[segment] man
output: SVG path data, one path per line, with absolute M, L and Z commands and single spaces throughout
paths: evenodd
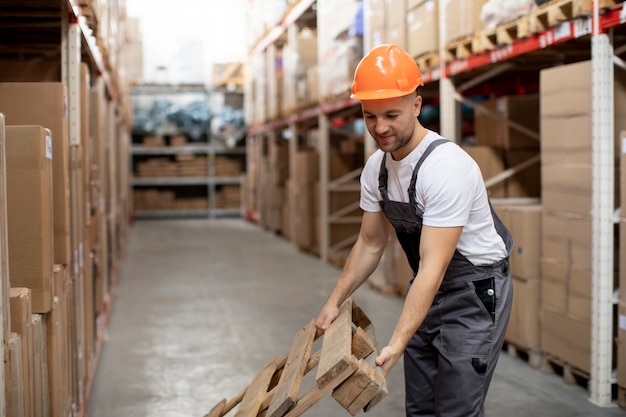
M 484 402 L 502 345 L 511 307 L 513 289 L 508 269 L 508 257 L 513 243 L 511 235 L 492 209 L 479 168 L 472 158 L 457 145 L 422 126 L 417 119 L 423 100 L 416 90 L 424 81 L 413 58 L 395 45 L 381 45 L 371 50 L 360 62 L 355 73 L 352 98 L 360 100 L 367 129 L 380 148 L 367 161 L 362 174 L 360 206 L 364 211 L 360 232 L 337 282 L 315 323 L 323 332 L 337 316 L 340 304 L 363 283 L 375 269 L 387 244 L 390 227 L 394 228 L 414 273 L 400 316 L 390 340 L 375 360 L 386 376 L 404 353 L 407 416 L 466 417 L 484 416 Z

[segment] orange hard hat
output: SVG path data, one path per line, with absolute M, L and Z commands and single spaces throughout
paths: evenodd
M 419 85 L 424 85 L 422 76 L 414 59 L 407 53 L 396 45 L 390 44 L 383 44 L 372 49 L 359 63 L 355 72 L 351 98 L 358 100 L 369 100 L 399 97 L 413 93 Z

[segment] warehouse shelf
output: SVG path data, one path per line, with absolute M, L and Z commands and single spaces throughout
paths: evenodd
M 459 102 L 473 110 L 493 115 L 479 102 L 470 99 L 476 97 L 529 94 L 538 92 L 540 70 L 575 62 L 591 60 L 593 64 L 594 118 L 596 122 L 593 135 L 594 158 L 593 165 L 593 290 L 592 346 L 589 391 L 592 402 L 605 406 L 611 402 L 611 385 L 616 381 L 612 374 L 611 357 L 613 315 L 612 272 L 609 267 L 613 264 L 613 203 L 608 189 L 614 180 L 614 172 L 608 172 L 612 162 L 609 149 L 612 123 L 609 119 L 613 109 L 608 104 L 612 82 L 609 78 L 614 64 L 618 67 L 626 68 L 622 58 L 626 50 L 626 9 L 622 3 L 605 0 L 579 2 L 559 0 L 538 7 L 531 17 L 538 18 L 532 31 L 521 30 L 506 41 L 495 41 L 497 30 L 481 31 L 473 38 L 441 45 L 431 55 L 442 59 L 418 60 L 425 82 L 421 96 L 439 106 L 440 133 L 461 143 L 462 133 Z M 342 183 L 330 181 L 327 175 L 329 147 L 328 142 L 333 129 L 332 122 L 335 116 L 358 116 L 360 106 L 346 95 L 321 98 L 291 112 L 251 123 L 248 134 L 248 145 L 263 148 L 282 141 L 286 131 L 289 138 L 289 160 L 293 161 L 299 146 L 292 138 L 303 137 L 311 129 L 318 130 L 318 149 L 320 153 L 320 226 L 322 230 L 318 253 L 322 259 L 333 261 L 342 248 L 328 244 L 328 229 L 331 224 L 356 221 L 358 217 L 341 212 L 329 213 L 327 200 L 335 190 L 357 191 L 359 187 L 349 181 L 358 179 L 358 174 Z M 296 12 L 291 20 L 285 18 L 251 49 L 250 58 L 271 50 L 273 42 L 282 44 L 291 27 L 298 24 Z M 540 157 L 534 157 L 485 181 L 489 187 L 499 184 L 521 170 L 538 162 Z M 445 39 L 446 14 L 443 7 L 439 7 L 439 39 Z M 538 133 L 505 119 L 510 128 L 538 138 Z M 535 198 L 506 198 L 506 202 L 512 204 L 526 204 Z M 514 31 L 521 28 L 528 16 L 524 16 L 519 21 L 508 24 Z M 366 135 L 365 154 L 371 153 L 376 145 Z M 297 2 L 303 9 L 315 6 L 315 1 Z M 477 35 L 490 38 L 481 45 L 476 43 Z M 263 216 L 253 213 L 248 217 L 262 221 Z M 366 35 L 365 51 L 372 48 Z M 290 178 L 294 178 L 294 167 L 290 166 Z M 297 225 L 292 218 L 292 229 Z M 369 6 L 365 0 L 366 15 Z
M 113 44 L 118 39 L 108 38 L 106 43 L 93 32 L 81 10 L 84 5 L 76 0 L 34 0 L 23 2 L 0 2 L 0 36 L 3 82 L 61 82 L 65 87 L 65 117 L 69 148 L 60 147 L 68 153 L 67 178 L 70 230 L 70 254 L 67 262 L 58 263 L 72 284 L 72 303 L 67 311 L 77 315 L 59 322 L 59 328 L 69 339 L 59 342 L 67 352 L 57 382 L 64 389 L 49 392 L 56 407 L 67 402 L 68 409 L 61 411 L 47 404 L 53 414 L 71 414 L 79 417 L 87 415 L 87 403 L 108 321 L 111 299 L 115 292 L 120 261 L 122 256 L 129 224 L 128 185 L 127 166 L 121 162 L 129 149 L 125 146 L 130 130 L 129 103 L 122 74 L 112 61 L 114 50 L 106 51 L 109 40 Z M 114 9 L 121 14 L 115 17 L 120 28 L 124 22 L 123 8 L 116 2 L 106 2 L 107 12 Z M 87 288 L 95 292 L 85 299 L 97 304 L 89 309 L 73 297 L 80 297 Z M 82 323 L 91 328 L 92 334 L 77 326 Z M 90 109 L 96 109 L 94 120 L 89 119 Z M 92 124 L 92 133 L 84 122 Z M 84 94 L 89 96 L 89 109 Z M 60 397 L 60 393 L 67 393 L 67 398 Z M 60 365 L 50 363 L 49 369 Z M 0 385 L 0 391 L 5 393 L 5 387 Z
M 210 149 L 209 145 L 205 144 L 193 144 L 195 145 L 179 146 L 157 147 L 149 147 L 138 145 L 131 146 L 131 152 L 135 155 L 171 155 L 182 154 L 205 153 L 209 153 Z
M 174 186 L 203 185 L 207 184 L 207 177 L 162 177 L 140 178 L 134 177 L 131 183 L 135 186 Z
M 442 78 L 459 77 L 459 79 L 469 79 L 477 76 L 476 69 L 483 72 L 499 64 L 510 61 L 524 69 L 554 66 L 558 59 L 583 59 L 580 53 L 586 51 L 590 55 L 590 37 L 593 33 L 594 23 L 594 16 L 580 16 L 572 20 L 565 21 L 553 27 L 530 34 L 526 37 L 512 39 L 507 43 L 496 45 L 491 49 L 473 53 L 469 52 L 465 57 L 454 57 L 443 65 L 430 68 L 423 69 L 422 73 L 425 84 L 436 82 Z M 604 32 L 622 25 L 626 22 L 626 11 L 622 2 L 611 7 L 603 9 L 598 18 L 600 31 Z M 555 54 L 562 54 L 561 58 Z M 465 42 L 470 43 L 470 39 Z
M 176 210 L 136 210 L 134 213 L 135 217 L 139 219 L 150 219 L 173 218 L 207 217 L 210 215 L 209 210 L 207 209 L 178 209 Z
M 257 55 L 279 39 L 284 34 L 288 27 L 298 21 L 304 14 L 308 10 L 316 3 L 316 0 L 299 0 L 292 3 L 292 4 L 283 17 L 278 25 L 271 29 L 252 49 L 250 55 Z

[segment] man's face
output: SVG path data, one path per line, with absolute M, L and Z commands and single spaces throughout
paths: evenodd
M 411 94 L 406 96 L 396 98 L 373 100 L 363 100 L 361 104 L 364 118 L 367 128 L 369 132 L 377 143 L 380 149 L 386 152 L 394 153 L 394 158 L 397 159 L 404 157 L 414 148 L 409 146 L 410 149 L 403 150 L 412 140 L 417 123 L 417 118 L 421 108 L 421 97 L 415 94 Z

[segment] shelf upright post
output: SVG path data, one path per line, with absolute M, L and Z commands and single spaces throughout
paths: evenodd
M 80 73 L 81 51 L 81 34 L 78 22 L 71 21 L 68 13 L 62 13 L 62 25 L 63 29 L 62 38 L 62 79 L 63 83 L 66 87 L 68 96 L 68 124 L 69 140 L 70 146 L 79 145 L 81 140 L 80 133 Z
M 329 116 L 322 110 L 319 115 L 319 133 L 317 147 L 319 154 L 319 177 L 320 191 L 319 195 L 320 213 L 320 239 L 319 243 L 320 247 L 320 260 L 324 262 L 329 261 L 330 234 L 329 211 L 329 196 L 330 192 L 329 187 L 329 151 L 330 153 L 329 145 L 330 139 L 329 128 L 330 130 Z
M 440 97 L 440 123 L 441 135 L 446 138 L 456 142 L 460 142 L 459 128 L 460 124 L 458 119 L 460 114 L 457 110 L 457 104 L 455 100 L 455 88 L 453 83 L 446 72 L 446 42 L 447 22 L 445 5 L 442 1 L 439 6 L 438 12 L 439 24 L 439 49 L 440 71 L 439 91 Z
M 290 225 L 290 236 L 292 244 L 297 247 L 298 243 L 298 235 L 297 231 L 298 225 L 298 221 L 295 202 L 296 198 L 294 188 L 297 186 L 294 181 L 296 177 L 296 157 L 298 149 L 298 129 L 296 124 L 293 120 L 289 123 L 288 128 L 290 133 L 288 146 L 289 160 L 289 177 L 291 181 L 289 182 L 291 189 L 288 194 L 290 199 L 289 203 L 290 217 L 289 215 Z
M 611 404 L 613 327 L 613 292 L 614 240 L 613 235 L 614 187 L 614 82 L 613 51 L 608 34 L 601 32 L 598 9 L 598 2 L 594 1 L 593 33 L 591 43 L 592 69 L 592 211 L 592 280 L 591 340 L 590 401 L 599 406 L 606 406 Z
M 375 152 L 378 148 L 374 140 L 367 129 L 365 129 L 364 140 L 364 159 L 367 160 L 367 158 Z M 363 46 L 366 53 L 370 51 L 374 46 L 371 41 L 371 36 L 363 36 Z M 365 0 L 363 5 L 364 9 L 363 16 L 369 16 L 371 7 L 370 4 L 370 0 Z M 364 33 L 371 33 L 370 23 L 368 18 L 363 18 L 364 29 Z

